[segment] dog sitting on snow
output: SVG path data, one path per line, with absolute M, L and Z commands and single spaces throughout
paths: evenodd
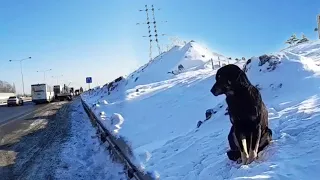
M 268 112 L 262 100 L 261 95 L 258 89 L 250 83 L 244 71 L 243 71 L 236 65 L 231 64 L 223 67 L 218 70 L 216 76 L 216 82 L 212 87 L 211 91 L 214 96 L 218 96 L 222 94 L 226 94 L 226 101 L 228 105 L 228 111 L 232 125 L 228 137 L 230 149 L 227 153 L 230 160 L 236 161 L 241 160 L 243 164 L 249 164 L 257 158 L 257 154 L 265 148 L 270 142 L 272 138 L 272 132 L 268 127 Z

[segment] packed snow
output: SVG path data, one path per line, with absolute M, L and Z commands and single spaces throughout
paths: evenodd
M 82 94 L 83 98 L 109 130 L 117 136 L 125 137 L 133 150 L 135 161 L 142 168 L 157 175 L 162 179 L 182 179 L 186 180 L 205 179 L 317 179 L 317 172 L 320 168 L 320 107 L 319 80 L 320 66 L 317 65 L 320 57 L 320 41 L 303 44 L 288 48 L 274 54 L 254 57 L 247 61 L 228 61 L 236 64 L 245 70 L 251 82 L 259 88 L 269 112 L 269 125 L 273 132 L 273 141 L 264 151 L 259 154 L 259 159 L 248 165 L 241 165 L 230 161 L 225 154 L 228 149 L 227 136 L 231 126 L 226 110 L 225 96 L 215 97 L 209 92 L 215 81 L 215 75 L 217 68 L 212 69 L 212 64 L 222 66 L 228 62 L 224 56 L 214 53 L 194 42 L 187 43 L 183 48 L 178 46 L 163 54 L 126 77 L 117 82 L 113 83 L 114 89 L 109 91 L 107 85 Z M 197 121 L 205 119 L 205 111 L 211 108 L 216 112 L 209 120 L 205 122 L 197 129 Z M 177 70 L 180 63 L 186 68 L 182 71 L 177 71 L 176 75 L 167 72 Z M 214 62 L 210 61 L 211 57 Z

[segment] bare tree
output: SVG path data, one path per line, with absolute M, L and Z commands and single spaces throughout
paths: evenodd
M 16 93 L 16 88 L 14 82 L 12 86 L 13 93 Z
M 15 87 L 13 84 L 13 86 L 7 82 L 5 81 L 1 81 L 0 79 L 0 93 L 15 93 Z

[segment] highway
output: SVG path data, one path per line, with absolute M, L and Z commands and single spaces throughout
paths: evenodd
M 54 143 L 60 144 L 66 137 L 70 127 L 67 114 L 69 105 L 68 101 L 63 101 L 61 102 L 55 102 L 48 104 L 35 105 L 31 102 L 27 102 L 22 106 L 12 107 L 0 106 L 0 174 L 2 180 L 9 179 L 24 179 L 34 172 L 30 169 L 36 165 L 36 159 L 40 159 L 45 155 L 42 155 L 45 150 L 49 149 L 54 154 L 58 154 L 57 149 L 58 145 Z M 50 177 L 46 177 L 46 179 L 50 179 Z M 47 171 L 50 172 L 50 167 Z
M 0 105 L 0 125 L 8 121 L 13 120 L 18 117 L 21 118 L 32 113 L 37 110 L 39 110 L 49 104 L 44 104 L 36 105 L 33 103 L 29 101 L 30 102 L 25 102 L 23 106 L 15 106 L 7 107 L 7 105 L 6 104 Z

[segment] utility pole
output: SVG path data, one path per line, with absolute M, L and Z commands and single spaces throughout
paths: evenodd
M 213 59 L 211 57 L 212 68 L 214 71 L 214 68 Z
M 18 61 L 19 61 L 20 65 L 20 68 L 22 80 L 23 95 L 24 96 L 25 96 L 24 85 L 24 80 L 22 68 L 22 61 L 29 59 L 31 59 L 31 57 L 27 57 L 29 58 L 26 58 L 18 60 L 9 60 L 9 62 Z
M 155 38 L 154 39 L 156 41 L 158 49 L 159 55 L 161 54 L 161 48 L 160 48 L 158 36 L 159 36 L 157 28 L 157 22 L 155 18 L 155 12 L 154 14 L 155 9 L 153 5 L 152 4 L 151 9 L 148 8 L 148 5 L 145 5 L 145 9 L 141 10 L 139 10 L 140 12 L 145 11 L 146 13 L 146 22 L 144 23 L 136 23 L 136 25 L 146 24 L 148 27 L 148 35 L 146 36 L 141 36 L 144 37 L 149 37 L 149 54 L 150 62 L 152 59 L 152 45 L 153 39 L 152 39 L 153 35 Z M 153 20 L 153 22 L 150 22 L 149 14 L 150 9 L 152 12 Z M 154 31 L 154 35 L 151 32 L 151 28 L 150 24 L 152 23 L 153 25 Z M 164 36 L 166 34 L 161 34 L 161 36 Z M 168 21 L 163 21 L 166 22 Z M 160 10 L 159 8 L 158 10 Z
M 317 27 L 319 39 L 320 39 L 320 13 L 317 17 L 318 29 Z

